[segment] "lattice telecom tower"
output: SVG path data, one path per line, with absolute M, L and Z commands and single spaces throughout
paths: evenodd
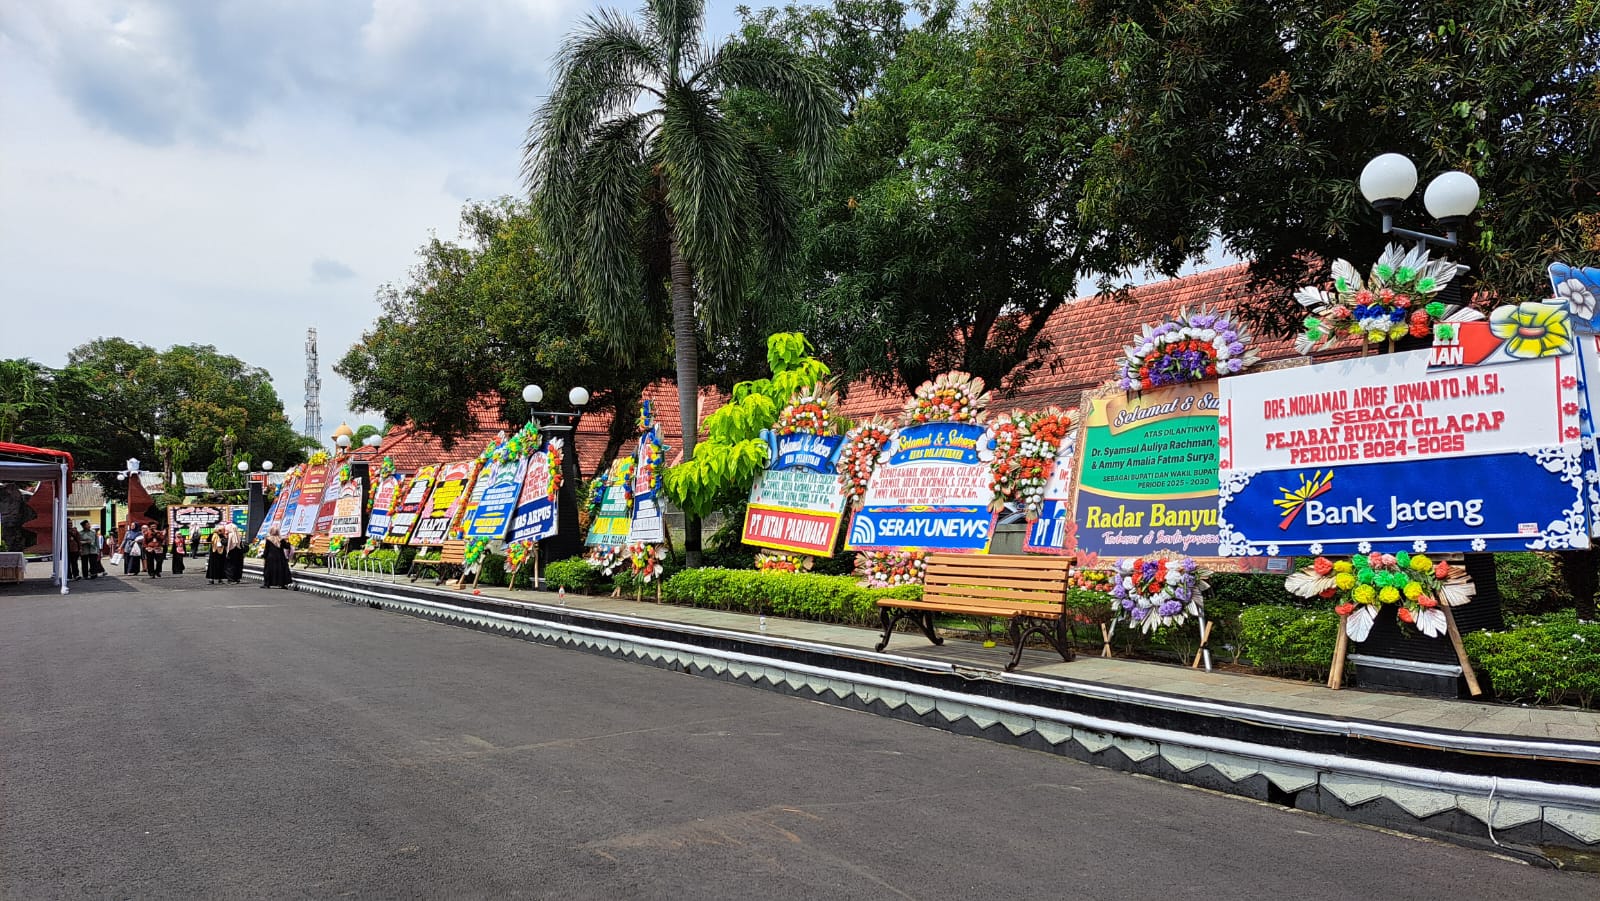
M 305 347 L 307 371 L 305 383 L 305 434 L 316 440 L 321 440 L 322 426 L 319 395 L 320 383 L 317 343 L 317 329 L 308 327 Z

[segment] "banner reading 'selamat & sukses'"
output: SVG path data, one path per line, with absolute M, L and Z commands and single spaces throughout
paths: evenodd
M 1119 391 L 1085 398 L 1088 409 L 1079 441 L 1075 514 L 1077 551 L 1086 555 L 1135 556 L 1161 549 L 1191 556 L 1211 556 L 1217 554 L 1217 451 L 1219 399 L 1216 380 L 1134 394 Z

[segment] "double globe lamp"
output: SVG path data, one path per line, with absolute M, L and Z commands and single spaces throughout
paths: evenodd
M 1424 190 L 1423 200 L 1425 208 L 1447 233 L 1443 238 L 1394 227 L 1393 216 L 1413 193 L 1418 181 L 1417 169 L 1413 162 L 1400 153 L 1385 153 L 1371 160 L 1360 173 L 1359 186 L 1362 194 L 1383 217 L 1383 232 L 1445 246 L 1457 246 L 1457 235 L 1467 218 L 1478 206 L 1480 195 L 1479 186 L 1471 175 L 1458 171 L 1445 172 L 1432 179 Z

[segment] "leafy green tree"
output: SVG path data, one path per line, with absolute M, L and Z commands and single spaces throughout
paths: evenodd
M 59 447 L 69 443 L 78 443 L 59 433 L 61 407 L 57 392 L 55 372 L 31 359 L 0 360 L 0 442 Z
M 493 397 L 504 424 L 526 422 L 528 410 L 520 395 L 525 384 L 540 384 L 549 393 L 542 407 L 559 407 L 569 386 L 586 386 L 592 398 L 585 410 L 613 412 L 610 440 L 601 469 L 635 433 L 638 403 L 644 387 L 671 372 L 665 342 L 633 354 L 616 353 L 602 326 L 557 292 L 540 228 L 527 203 L 504 198 L 494 203 L 469 203 L 462 212 L 463 244 L 432 239 L 418 251 L 419 261 L 403 284 L 386 286 L 379 295 L 383 310 L 371 329 L 334 367 L 353 384 L 352 406 L 380 412 L 388 422 L 410 422 L 440 436 L 449 445 L 476 429 L 473 406 Z
M 742 382 L 734 387 L 730 402 L 707 416 L 701 425 L 708 437 L 696 446 L 695 458 L 666 470 L 663 484 L 667 497 L 688 515 L 701 517 L 713 511 L 737 506 L 745 501 L 756 478 L 765 465 L 768 452 L 760 432 L 773 426 L 778 416 L 795 392 L 828 378 L 830 371 L 825 363 L 811 355 L 812 348 L 804 336 L 797 333 L 772 334 L 767 343 L 767 357 L 772 377 Z
M 1279 332 L 1296 328 L 1301 310 L 1287 295 L 1307 278 L 1307 260 L 1324 269 L 1335 258 L 1375 260 L 1383 242 L 1376 215 L 1356 189 L 1359 171 L 1373 155 L 1394 150 L 1413 158 L 1423 179 L 1446 170 L 1466 170 L 1480 182 L 1483 203 L 1462 233 L 1468 244 L 1448 256 L 1475 269 L 1463 282 L 1467 290 L 1504 299 L 1547 294 L 1544 268 L 1552 258 L 1594 264 L 1600 255 L 1600 3 L 1485 0 L 1039 0 L 1053 7 L 1056 22 L 1117 76 L 1104 82 L 1098 101 L 1118 111 L 1112 131 L 1096 149 L 1097 186 L 1084 205 L 1091 216 L 1134 223 L 1149 248 L 1202 228 L 1214 231 L 1227 251 L 1251 262 L 1255 277 L 1284 291 L 1252 313 Z M 1415 200 L 1401 224 L 1428 222 Z
M 96 340 L 70 351 L 67 367 L 56 373 L 63 431 L 84 437 L 75 450 L 84 469 L 120 470 L 128 457 L 138 457 L 149 466 L 163 465 L 167 454 L 175 459 L 174 472 L 189 464 L 207 470 L 223 453 L 222 438 L 231 432 L 243 453 L 288 464 L 303 458 L 299 438 L 292 429 L 266 371 L 206 345 L 176 345 L 163 352 L 118 338 Z
M 1139 262 L 1170 273 L 1204 246 L 1204 231 L 1152 255 L 1134 243 L 1120 222 L 1080 215 L 1097 173 L 1086 164 L 1110 127 L 1111 112 L 1096 99 L 1108 76 L 1105 64 L 1075 45 L 1053 19 L 1053 9 L 1035 0 L 997 0 L 978 7 L 965 22 L 930 22 L 907 33 L 874 89 L 865 92 L 841 141 L 839 160 L 813 213 L 808 249 L 810 312 L 803 329 L 849 375 L 865 374 L 881 384 L 913 387 L 942 371 L 961 368 L 1002 389 L 1018 389 L 1044 363 L 1050 347 L 1041 335 L 1045 325 L 1089 278 L 1109 290 Z
M 358 447 L 363 445 L 368 438 L 375 436 L 381 437 L 387 434 L 388 426 L 382 428 L 369 424 L 363 424 L 357 428 L 352 439 L 353 445 Z
M 783 271 L 794 242 L 795 176 L 823 170 L 840 102 L 813 62 L 779 44 L 736 41 L 712 47 L 702 41 L 703 0 L 647 0 L 637 22 L 607 9 L 595 13 L 562 45 L 550 94 L 535 118 L 525 150 L 525 167 L 551 238 L 556 269 L 621 351 L 656 345 L 670 310 L 685 457 L 693 457 L 700 378 L 699 320 L 703 317 L 713 333 L 741 309 L 744 276 L 753 257 L 765 271 Z M 791 160 L 728 117 L 724 97 L 735 91 L 764 92 L 792 112 L 799 155 Z M 697 517 L 686 523 L 685 545 L 689 564 L 698 565 L 701 538 Z

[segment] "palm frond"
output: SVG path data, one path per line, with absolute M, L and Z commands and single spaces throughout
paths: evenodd
M 701 31 L 704 19 L 704 0 L 646 0 L 644 10 L 646 25 L 657 38 L 658 43 L 666 52 L 664 63 L 668 73 L 681 73 L 685 60 L 693 60 L 699 53 L 701 42 Z
M 806 163 L 807 174 L 814 180 L 819 179 L 831 160 L 834 136 L 843 119 L 842 104 L 826 73 L 815 61 L 773 44 L 737 41 L 722 46 L 712 53 L 695 77 L 696 81 L 714 90 L 747 89 L 771 94 L 795 117 L 798 148 Z
M 569 224 L 577 226 L 573 274 L 595 321 L 605 323 L 610 342 L 618 350 L 631 349 L 650 337 L 652 324 L 639 315 L 645 268 L 637 247 L 645 207 L 642 200 L 650 182 L 645 138 L 651 123 L 648 114 L 637 114 L 603 124 L 585 149 L 573 174 L 574 196 L 582 198 L 581 220 Z

